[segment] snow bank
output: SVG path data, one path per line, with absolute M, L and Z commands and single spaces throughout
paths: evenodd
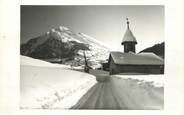
M 141 84 L 146 83 L 154 86 L 155 87 L 164 87 L 164 76 L 162 75 L 113 75 L 113 76 L 122 78 L 123 79 L 129 79 L 138 80 L 138 84 Z
M 123 100 L 123 102 L 127 108 L 128 109 L 141 109 L 148 110 L 159 109 L 163 109 L 164 107 L 164 90 L 163 75 L 122 75 L 115 75 L 111 77 L 112 83 L 114 85 L 114 89 L 120 99 L 118 100 Z M 121 90 L 123 92 L 117 92 Z
M 46 67 L 58 67 L 67 68 L 71 68 L 69 66 L 60 64 L 54 64 L 44 61 L 40 60 L 25 56 L 21 56 L 20 62 L 21 60 L 21 65 L 33 66 Z
M 61 66 L 62 67 L 56 66 L 55 68 L 55 64 L 51 64 L 46 62 L 34 59 L 29 58 L 24 56 L 21 56 L 21 60 L 20 85 L 20 108 L 25 109 L 41 109 L 39 108 L 48 109 L 67 109 L 73 106 L 96 82 L 95 76 L 80 72 L 67 69 L 65 69 Z

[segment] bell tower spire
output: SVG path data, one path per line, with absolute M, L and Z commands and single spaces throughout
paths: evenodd
M 126 18 L 127 29 L 125 33 L 121 44 L 124 46 L 124 53 L 126 53 L 130 52 L 130 51 L 135 53 L 136 51 L 135 46 L 137 43 L 136 39 L 133 34 L 131 30 L 130 29 L 129 25 L 130 23 L 128 18 Z

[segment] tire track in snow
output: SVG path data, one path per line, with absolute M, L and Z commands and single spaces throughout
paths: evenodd
M 96 102 L 98 98 L 100 95 L 100 93 L 99 93 L 102 87 L 102 84 L 97 83 L 97 84 L 90 89 L 78 102 L 77 104 L 72 107 L 72 109 L 87 109 L 94 108 L 96 104 Z
M 97 83 L 97 86 L 95 92 L 94 90 L 94 94 L 93 92 L 92 95 L 88 98 L 90 99 L 86 100 L 86 103 L 85 101 L 84 106 L 83 104 L 81 108 L 84 109 L 96 108 L 95 107 L 97 102 L 99 97 L 100 97 L 100 92 L 103 86 L 103 84 Z
M 113 92 L 111 81 L 110 83 L 109 78 L 102 76 L 104 77 L 99 79 L 100 82 L 96 84 L 97 85 L 93 87 L 95 88 L 89 90 L 86 95 L 83 96 L 74 107 L 71 108 L 73 109 L 119 109 L 121 108 L 120 103 L 119 103 L 117 98 L 116 95 L 112 94 L 115 92 Z
M 104 106 L 105 109 L 120 109 L 121 107 L 121 106 L 116 95 L 115 96 L 116 92 L 115 94 L 113 87 L 112 82 L 109 81 L 107 84 L 109 86 L 105 88 L 106 90 L 105 89 L 106 93 L 105 99 L 106 98 L 105 100 L 106 104 Z
M 116 77 L 103 76 L 99 76 L 95 79 L 97 79 L 98 83 L 83 96 L 73 108 L 74 109 L 128 109 L 133 110 L 131 109 L 137 110 L 150 109 L 148 110 L 155 109 L 163 109 L 163 90 L 159 90 L 153 87 L 149 87 L 148 88 L 149 84 L 143 84 L 141 87 L 138 80 L 124 79 L 120 79 Z
M 126 81 L 118 81 L 120 80 L 116 78 L 112 78 L 111 76 L 111 81 L 112 87 L 114 94 L 116 94 L 117 99 L 119 102 L 122 110 L 123 109 L 133 109 L 134 106 L 137 106 L 136 102 L 132 99 L 130 98 L 133 98 L 132 94 L 131 96 L 129 92 L 131 92 L 129 89 L 128 91 L 129 87 L 128 82 Z M 122 85 L 120 85 L 116 82 L 121 82 Z
M 81 108 L 84 104 L 90 97 L 94 92 L 98 86 L 96 83 L 92 88 L 90 88 L 88 92 L 83 96 L 82 97 L 78 102 L 78 103 L 71 108 L 72 109 L 76 109 Z
M 104 99 L 104 92 L 105 94 L 104 88 L 106 87 L 105 83 L 98 83 L 101 84 L 101 89 L 97 91 L 100 91 L 98 92 L 99 94 L 99 95 L 96 101 L 94 108 L 97 109 L 101 109 L 102 106 L 103 108 L 103 104 L 104 104 L 102 100 Z

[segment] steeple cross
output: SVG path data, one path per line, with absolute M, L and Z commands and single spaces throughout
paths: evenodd
M 128 19 L 129 18 L 126 18 L 127 22 L 127 27 L 129 30 L 129 23 L 130 23 Z

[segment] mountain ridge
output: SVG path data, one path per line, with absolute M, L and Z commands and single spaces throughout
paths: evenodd
M 146 52 L 151 52 L 163 58 L 165 57 L 165 42 L 161 42 L 161 43 L 156 44 L 150 47 L 146 48 L 139 52 L 139 53 Z
M 87 57 L 89 57 L 89 61 L 97 64 L 97 61 L 104 60 L 108 59 L 109 52 L 109 48 L 99 41 L 83 33 L 76 33 L 69 29 L 69 28 L 62 26 L 59 27 L 54 29 L 50 30 L 44 34 L 41 35 L 37 37 L 31 39 L 25 43 L 21 45 L 21 55 L 23 55 L 38 59 L 46 60 L 57 59 L 72 61 L 77 60 L 83 60 L 83 53 L 85 50 Z M 62 62 L 57 62 L 60 63 Z

